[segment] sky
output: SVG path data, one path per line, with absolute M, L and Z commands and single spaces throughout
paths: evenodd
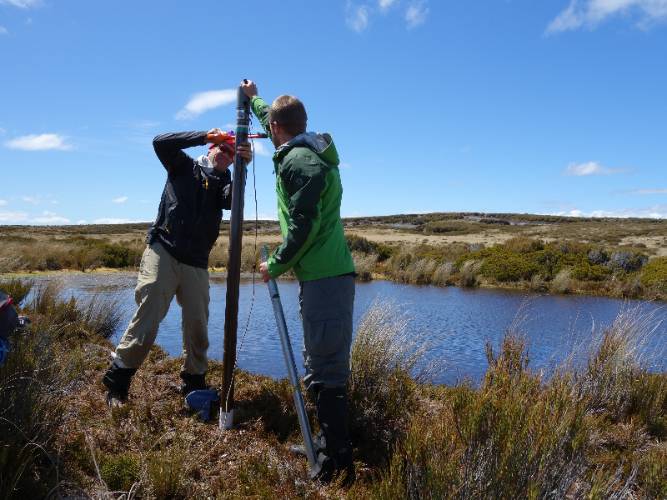
M 667 0 L 476 0 L 458 1 L 412 0 L 180 1 L 0 0 L 0 224 L 79 224 L 153 221 L 167 175 L 152 150 L 151 140 L 158 133 L 235 127 L 235 89 L 244 77 L 257 81 L 260 95 L 269 102 L 282 93 L 296 95 L 307 105 L 309 130 L 332 133 L 339 152 L 344 190 L 342 215 L 348 217 L 409 213 L 464 211 L 667 218 Z M 247 180 L 245 218 L 255 218 L 253 190 L 256 184 L 259 219 L 275 219 L 277 211 L 270 141 L 255 141 L 256 160 Z M 186 151 L 195 157 L 205 152 L 203 147 Z

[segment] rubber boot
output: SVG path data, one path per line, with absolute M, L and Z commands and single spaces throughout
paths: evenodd
M 191 392 L 197 390 L 204 390 L 209 388 L 206 383 L 205 378 L 205 374 L 190 374 L 183 371 L 179 374 L 183 382 L 181 386 L 181 392 L 183 395 L 187 395 Z
M 319 453 L 318 460 L 321 466 L 316 478 L 322 482 L 327 483 L 340 474 L 344 474 L 344 484 L 350 484 L 354 479 L 354 469 L 352 457 L 352 446 L 349 438 L 347 392 L 345 387 L 338 387 L 334 388 L 322 388 L 318 391 L 316 403 L 318 418 L 325 442 L 324 451 Z
M 102 379 L 102 382 L 108 390 L 107 397 L 107 404 L 112 407 L 122 406 L 127 400 L 132 377 L 137 369 L 127 368 L 122 368 L 113 362 Z

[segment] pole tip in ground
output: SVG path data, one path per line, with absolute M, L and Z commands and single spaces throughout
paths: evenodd
M 219 428 L 221 432 L 232 429 L 233 427 L 233 419 L 234 411 L 233 409 L 229 412 L 225 412 L 221 410 L 219 418 Z

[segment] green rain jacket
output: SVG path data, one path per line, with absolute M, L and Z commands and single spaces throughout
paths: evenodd
M 307 281 L 353 273 L 354 265 L 344 234 L 340 213 L 342 186 L 338 169 L 339 159 L 334 143 L 328 134 L 303 133 L 277 148 L 273 156 L 278 206 L 278 214 L 283 242 L 267 261 L 269 274 L 274 278 L 293 268 L 299 281 Z M 256 95 L 251 101 L 252 109 L 266 131 L 270 134 L 268 119 L 269 105 Z

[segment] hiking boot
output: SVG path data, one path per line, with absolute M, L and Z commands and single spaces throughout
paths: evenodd
M 132 377 L 137 369 L 125 368 L 120 368 L 117 364 L 112 363 L 101 381 L 108 390 L 106 399 L 107 403 L 110 407 L 115 407 L 122 406 L 128 399 L 129 388 Z
M 347 421 L 348 411 L 346 387 L 336 387 L 334 388 L 322 388 L 318 391 L 316 400 L 317 414 L 324 440 L 324 448 L 318 453 L 318 460 L 319 470 L 315 470 L 314 478 L 324 483 L 331 482 L 335 477 L 343 476 L 344 484 L 349 484 L 354 481 L 354 467 L 352 457 L 352 450 Z
M 210 388 L 206 385 L 205 377 L 205 373 L 196 375 L 185 372 L 181 372 L 180 377 L 183 382 L 180 388 L 182 394 L 186 395 L 193 391 L 198 390 L 205 390 Z

